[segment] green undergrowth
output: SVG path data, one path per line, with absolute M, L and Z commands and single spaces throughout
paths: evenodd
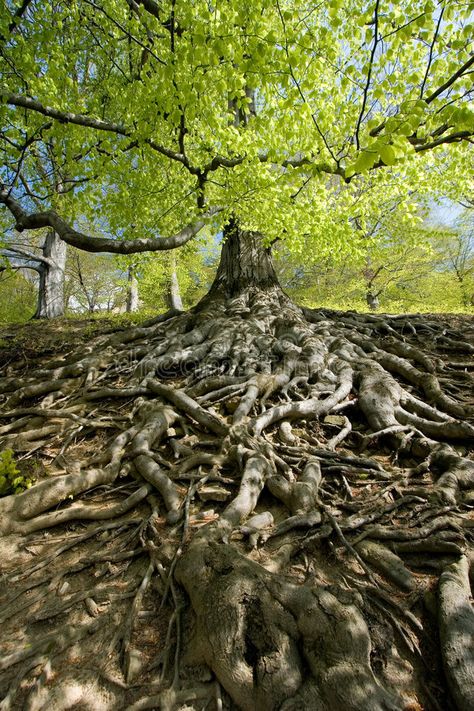
M 0 497 L 19 493 L 31 487 L 34 480 L 22 474 L 18 468 L 14 456 L 13 450 L 9 449 L 0 450 Z
M 109 333 L 141 323 L 149 317 L 148 313 L 139 312 L 134 314 L 97 315 L 93 317 L 76 316 L 46 320 L 35 320 L 6 324 L 0 324 L 0 372 L 11 363 L 23 362 L 27 363 L 41 357 L 47 357 L 66 353 L 73 348 L 82 346 L 88 341 L 99 335 Z
M 140 324 L 145 320 L 153 317 L 157 315 L 156 311 L 149 309 L 141 309 L 133 313 L 121 313 L 99 312 L 91 314 L 70 314 L 63 320 L 74 322 L 81 322 L 87 320 L 92 324 L 97 323 L 103 323 L 111 327 L 126 327 Z
M 418 303 L 407 306 L 407 302 L 395 301 L 389 301 L 383 304 L 375 311 L 369 311 L 366 303 L 361 300 L 345 299 L 324 299 L 319 301 L 309 300 L 302 300 L 303 305 L 309 308 L 316 309 L 320 308 L 338 311 L 355 311 L 359 313 L 369 313 L 374 314 L 381 313 L 399 315 L 409 313 L 417 313 L 436 314 L 440 315 L 447 314 L 451 314 L 474 315 L 474 306 L 467 307 L 459 306 L 440 308 L 440 304 L 432 303 L 428 303 L 422 304 Z

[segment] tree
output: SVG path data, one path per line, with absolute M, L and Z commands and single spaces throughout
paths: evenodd
M 459 218 L 455 229 L 450 232 L 446 231 L 435 239 L 435 248 L 443 270 L 453 273 L 460 289 L 462 306 L 468 307 L 474 305 L 474 222 L 468 209 Z
M 49 228 L 42 231 L 43 235 L 35 234 L 33 239 L 25 241 L 14 238 L 8 232 L 1 246 L 1 255 L 8 261 L 10 268 L 34 271 L 37 275 L 37 306 L 32 318 L 52 318 L 64 315 L 64 273 L 67 244 L 58 238 L 54 230 Z
M 433 263 L 430 245 L 430 235 L 426 229 L 411 227 L 409 234 L 397 220 L 397 216 L 393 214 L 391 227 L 377 223 L 374 229 L 376 233 L 369 237 L 363 265 L 361 271 L 364 283 L 365 299 L 370 310 L 375 311 L 379 308 L 381 299 L 392 289 L 403 293 L 407 296 L 416 291 L 421 279 L 432 271 Z
M 132 313 L 137 311 L 139 306 L 138 287 L 136 272 L 136 268 L 133 264 L 128 267 L 127 272 L 127 290 L 126 309 L 127 313 Z
M 180 250 L 177 254 L 173 252 L 157 255 L 153 255 L 142 263 L 139 274 L 139 292 L 142 303 L 145 308 L 157 310 L 176 309 L 181 311 L 185 307 L 189 308 L 197 303 L 208 290 L 214 278 L 216 269 L 215 259 L 211 251 L 189 245 L 186 249 Z
M 360 240 L 358 251 L 350 257 L 337 254 L 318 256 L 305 249 L 302 254 L 292 254 L 287 245 L 274 253 L 275 265 L 280 283 L 292 298 L 308 306 L 316 306 L 355 308 L 362 311 L 373 306 L 389 313 L 405 310 L 440 311 L 459 311 L 470 307 L 472 291 L 472 244 L 469 223 L 463 215 L 455 228 L 426 222 L 418 226 L 400 221 L 400 215 L 390 213 L 389 220 L 376 220 L 364 242 Z
M 125 284 L 125 278 L 121 276 L 116 264 L 110 255 L 93 255 L 73 249 L 69 253 L 66 269 L 66 281 L 65 290 L 68 309 L 75 311 L 94 313 L 102 311 L 110 312 L 116 310 L 124 310 L 127 298 Z
M 352 253 L 343 250 L 327 254 L 314 254 L 310 248 L 301 250 L 299 254 L 292 254 L 286 243 L 276 255 L 276 263 L 281 283 L 300 302 L 302 298 L 305 304 L 351 303 L 362 309 L 377 310 L 380 304 L 395 296 L 404 296 L 408 303 L 418 300 L 420 296 L 416 287 L 422 278 L 433 270 L 434 261 L 431 246 L 435 233 L 424 225 L 416 223 L 412 216 L 407 214 L 407 203 L 399 197 L 382 200 L 381 196 L 377 218 L 367 215 L 362 226 L 357 216 L 354 220 L 357 231 L 357 249 L 352 244 Z M 409 206 L 418 213 L 417 220 L 421 223 L 426 209 L 414 202 Z
M 11 159 L 7 158 L 5 168 L 6 173 L 12 175 L 10 191 L 18 184 L 25 199 L 37 208 L 42 209 L 46 200 L 53 209 L 68 210 L 67 194 L 79 186 L 81 182 L 65 174 L 64 167 L 65 157 L 62 151 L 62 143 L 58 149 L 58 142 L 51 138 L 42 137 L 47 127 L 43 125 L 30 137 L 26 131 L 24 147 L 11 140 L 9 145 L 13 148 Z M 64 290 L 67 243 L 59 237 L 53 228 L 47 227 L 38 243 L 37 235 L 33 236 L 29 243 L 21 243 L 10 235 L 3 251 L 4 255 L 22 264 L 23 268 L 34 270 L 38 275 L 38 294 L 37 307 L 34 317 L 48 319 L 63 316 L 65 307 Z
M 402 558 L 427 552 L 436 557 L 440 578 L 440 646 L 449 689 L 459 709 L 468 709 L 472 698 L 472 665 L 465 628 L 473 625 L 469 597 L 466 513 L 473 482 L 473 463 L 452 445 L 472 439 L 471 406 L 455 398 L 464 376 L 444 363 L 449 392 L 443 392 L 438 377 L 442 345 L 471 353 L 460 332 L 423 321 L 335 314 L 297 307 L 281 290 L 270 256 L 275 239 L 315 249 L 357 249 L 356 217 L 363 230 L 381 189 L 430 181 L 436 162 L 465 161 L 472 133 L 470 9 L 447 1 L 365 5 L 351 0 L 315 7 L 302 2 L 158 2 L 152 0 L 31 2 L 2 16 L 4 150 L 16 156 L 16 170 L 5 171 L 1 200 L 14 217 L 18 231 L 51 227 L 64 242 L 88 251 L 127 254 L 180 248 L 207 226 L 224 234 L 220 263 L 210 291 L 190 313 L 169 312 L 141 327 L 98 338 L 60 364 L 45 364 L 25 379 L 3 378 L 3 442 L 33 441 L 47 433 L 62 440 L 56 454 L 67 471 L 0 501 L 1 531 L 25 535 L 74 520 L 118 519 L 86 529 L 73 543 L 112 530 L 112 543 L 62 567 L 73 576 L 93 562 L 133 560 L 123 575 L 126 592 L 105 578 L 116 635 L 107 639 L 108 616 L 94 602 L 104 591 L 96 582 L 54 604 L 39 601 L 35 619 L 53 618 L 85 599 L 94 621 L 55 629 L 55 653 L 48 634 L 2 660 L 3 669 L 14 671 L 6 699 L 9 705 L 32 665 L 57 665 L 54 654 L 71 646 L 86 654 L 88 632 L 94 634 L 94 649 L 105 649 L 99 673 L 120 641 L 123 676 L 110 692 L 111 707 L 177 706 L 215 692 L 215 686 L 180 677 L 181 665 L 207 666 L 239 709 L 395 709 L 433 705 L 434 672 L 418 674 L 414 660 L 406 688 L 395 688 L 391 674 L 406 645 L 416 656 L 423 630 L 423 613 L 411 611 L 395 586 L 421 596 L 417 581 Z M 92 237 L 52 208 L 35 212 L 17 191 L 15 177 L 22 156 L 43 132 L 68 148 L 64 171 L 84 183 L 70 197 L 70 214 L 89 220 L 96 214 L 107 237 Z M 153 580 L 162 594 L 161 610 L 171 610 L 157 697 L 141 685 L 145 650 L 135 648 L 140 608 Z M 113 429 L 105 448 L 98 438 L 84 445 L 83 461 L 73 469 L 66 452 L 77 434 Z M 352 449 L 388 446 L 395 458 L 350 454 L 340 447 L 345 440 Z M 32 693 L 54 708 L 55 694 L 40 680 Z M 459 173 L 459 191 L 466 195 L 470 175 Z M 213 511 L 192 502 L 195 497 L 216 501 Z M 50 571 L 25 586 L 50 584 Z M 68 670 L 55 679 L 58 694 L 67 682 Z M 114 488 L 119 476 L 127 477 L 124 496 Z M 124 611 L 122 595 L 134 594 L 133 605 Z M 419 347 L 425 331 L 440 336 Z M 5 610 L 18 610 L 14 591 Z M 122 398 L 126 407 L 111 412 L 112 403 Z M 428 647 L 436 660 L 437 638 Z M 170 669 L 170 644 L 174 650 L 174 671 Z M 436 693 L 448 704 L 445 687 Z M 93 683 L 105 688 L 93 669 Z M 96 503 L 86 500 L 95 488 Z
M 34 312 L 34 285 L 23 276 L 20 270 L 14 270 L 0 264 L 0 324 L 6 324 L 15 322 L 19 322 L 31 316 Z

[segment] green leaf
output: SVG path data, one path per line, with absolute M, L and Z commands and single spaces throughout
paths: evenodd
M 366 151 L 360 152 L 354 164 L 354 171 L 357 173 L 365 172 L 374 166 L 378 156 L 376 151 Z
M 384 163 L 388 166 L 393 165 L 396 161 L 396 153 L 392 145 L 384 145 L 380 147 L 380 157 Z
M 396 130 L 396 131 L 399 135 L 407 137 L 411 135 L 412 135 L 413 131 L 409 121 L 402 121 L 404 122 L 400 123 Z

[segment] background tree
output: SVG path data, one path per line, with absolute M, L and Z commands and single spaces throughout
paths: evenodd
M 208 290 L 214 278 L 216 269 L 215 256 L 212 251 L 193 248 L 189 248 L 184 251 L 180 251 L 176 257 L 172 254 L 155 255 L 144 261 L 140 272 L 139 291 L 141 302 L 147 308 L 160 311 L 169 308 L 188 308 L 196 304 Z M 175 296 L 172 298 L 171 290 L 173 283 L 176 296 L 176 287 L 180 298 L 180 304 L 175 301 Z
M 7 260 L 11 268 L 34 271 L 37 276 L 37 306 L 34 314 L 34 318 L 51 318 L 63 315 L 64 311 L 64 268 L 66 257 L 66 243 L 59 239 L 51 228 L 32 234 L 30 240 L 27 235 L 23 235 L 23 239 L 13 235 L 11 230 L 6 231 L 0 247 L 2 256 Z
M 369 309 L 375 311 L 387 298 L 401 297 L 407 305 L 420 299 L 419 282 L 434 269 L 430 239 L 431 235 L 426 228 L 412 226 L 407 228 L 397 220 L 397 216 L 393 214 L 390 227 L 376 222 L 373 235 L 368 237 L 365 253 L 360 271 L 364 281 L 365 299 Z
M 458 219 L 454 229 L 438 236 L 433 240 L 441 270 L 452 273 L 460 291 L 462 304 L 467 307 L 473 305 L 474 291 L 474 224 L 473 217 L 470 211 L 466 210 Z
M 127 287 L 126 310 L 127 313 L 132 313 L 138 311 L 139 307 L 138 284 L 136 264 L 132 263 L 127 267 Z
M 400 302 L 406 310 L 416 303 L 423 307 L 423 298 L 419 287 L 421 279 L 437 267 L 431 244 L 434 238 L 434 231 L 422 223 L 426 209 L 414 200 L 412 194 L 410 204 L 396 197 L 381 202 L 378 216 L 365 216 L 363 229 L 358 217 L 354 218 L 357 229 L 357 242 L 334 252 L 330 251 L 331 239 L 327 239 L 327 254 L 313 252 L 310 245 L 293 255 L 289 246 L 284 245 L 276 254 L 276 268 L 284 288 L 298 301 L 310 305 L 324 304 L 333 306 L 337 304 L 350 308 L 377 310 L 381 304 L 384 310 L 389 309 L 388 303 Z M 448 232 L 438 236 L 441 245 L 443 235 L 446 240 Z
M 71 248 L 67 263 L 66 272 L 66 300 L 67 308 L 74 312 L 87 312 L 91 314 L 103 311 L 110 312 L 124 311 L 126 306 L 126 276 L 120 273 L 114 260 L 110 255 L 91 255 Z
M 40 210 L 47 206 L 67 213 L 69 206 L 68 194 L 81 185 L 83 181 L 69 176 L 64 169 L 68 144 L 43 135 L 51 125 L 43 123 L 33 135 L 26 131 L 13 132 L 16 140 L 6 139 L 11 149 L 3 167 L 4 173 L 10 184 L 9 192 L 17 186 L 24 201 L 32 207 Z M 52 227 L 42 230 L 42 236 L 24 234 L 22 240 L 7 232 L 8 240 L 5 244 L 4 253 L 23 263 L 24 268 L 34 270 L 38 275 L 38 300 L 35 318 L 53 318 L 65 315 L 64 288 L 67 244 L 59 236 Z M 79 162 L 81 155 L 75 154 L 74 160 Z
M 13 322 L 20 322 L 30 317 L 34 314 L 35 304 L 35 287 L 31 281 L 27 280 L 20 270 L 11 269 L 5 265 L 0 266 L 0 324 L 5 324 Z

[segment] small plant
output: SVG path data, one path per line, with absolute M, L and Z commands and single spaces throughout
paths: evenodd
M 33 481 L 22 475 L 16 465 L 13 450 L 6 449 L 0 452 L 0 496 L 4 496 L 12 494 L 17 494 L 31 487 Z

